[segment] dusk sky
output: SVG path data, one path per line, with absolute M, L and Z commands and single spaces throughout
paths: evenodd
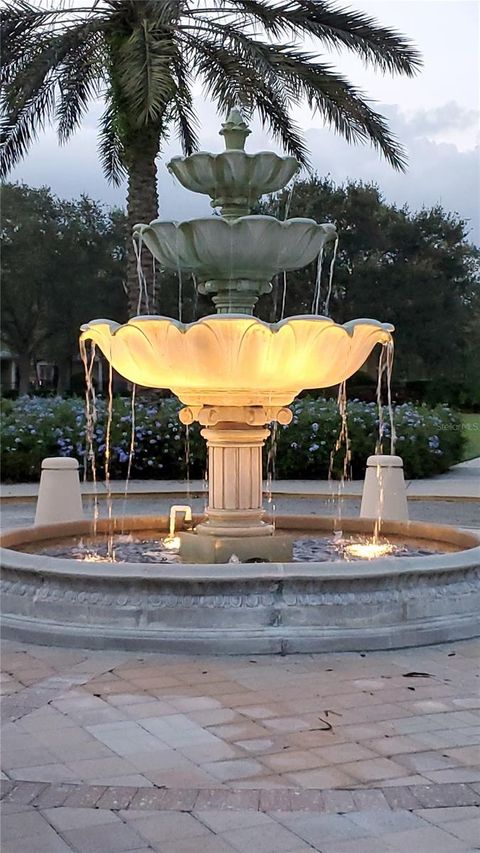
M 313 167 L 322 175 L 329 174 L 337 183 L 349 178 L 377 182 L 388 200 L 414 209 L 440 203 L 448 210 L 455 211 L 470 222 L 470 238 L 480 244 L 480 167 L 478 153 L 480 57 L 479 4 L 474 0 L 361 0 L 344 5 L 363 10 L 384 25 L 392 26 L 409 36 L 423 53 L 424 69 L 414 78 L 383 76 L 375 70 L 365 68 L 360 60 L 345 52 L 322 54 L 376 103 L 376 108 L 388 118 L 392 129 L 406 148 L 409 164 L 407 174 L 395 173 L 370 146 L 349 146 L 306 107 L 298 107 L 294 116 L 305 130 Z M 84 193 L 110 204 L 124 205 L 125 187 L 113 187 L 104 180 L 97 158 L 96 123 L 103 106 L 98 103 L 90 110 L 81 129 L 65 147 L 58 147 L 53 128 L 45 131 L 11 177 L 35 186 L 49 185 L 58 196 L 71 197 Z M 160 215 L 167 219 L 209 214 L 208 200 L 177 187 L 162 164 L 181 149 L 174 135 L 159 159 Z M 214 105 L 204 100 L 199 85 L 196 105 L 201 125 L 200 135 L 201 149 L 222 150 L 223 141 L 215 132 L 222 119 L 217 116 Z M 254 130 L 247 143 L 250 152 L 266 148 L 279 150 L 258 122 L 253 121 Z

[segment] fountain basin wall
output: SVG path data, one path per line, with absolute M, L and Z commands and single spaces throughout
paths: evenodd
M 432 556 L 380 559 L 370 562 L 334 563 L 291 563 L 191 565 L 185 564 L 91 563 L 21 552 L 13 549 L 58 537 L 90 534 L 91 523 L 81 522 L 11 531 L 1 538 L 3 627 L 4 636 L 32 642 L 80 647 L 230 654 L 353 651 L 394 648 L 470 638 L 480 634 L 480 537 L 443 525 L 386 522 L 381 532 L 445 542 L 464 550 Z M 277 526 L 283 530 L 332 531 L 332 518 L 277 516 Z M 166 517 L 142 516 L 116 522 L 118 530 L 166 530 Z M 373 521 L 363 519 L 347 520 L 342 524 L 345 532 L 371 534 Z

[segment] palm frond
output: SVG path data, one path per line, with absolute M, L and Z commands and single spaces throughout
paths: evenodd
M 139 26 L 135 27 L 130 37 L 122 42 L 118 51 L 118 66 L 116 74 L 134 120 L 138 126 L 160 121 L 175 90 L 175 82 L 173 78 L 171 66 L 175 51 L 171 38 L 167 35 L 159 35 L 157 29 L 147 19 L 142 19 Z
M 261 0 L 233 0 L 236 9 L 242 12 L 250 19 L 255 19 L 265 31 L 277 38 L 287 35 L 302 36 L 309 35 L 334 48 L 345 48 L 358 54 L 365 62 L 374 64 L 383 71 L 413 76 L 422 65 L 421 55 L 409 39 L 393 29 L 380 26 L 374 19 L 362 13 L 349 9 L 341 9 L 321 0 L 282 0 L 276 3 L 266 3 Z M 216 0 L 222 8 L 231 8 L 231 0 Z
M 119 124 L 118 108 L 115 99 L 110 91 L 107 95 L 107 106 L 100 120 L 100 128 L 98 149 L 101 163 L 105 176 L 114 184 L 118 185 L 126 178 L 127 174 L 125 151 L 121 139 Z
M 173 64 L 174 73 L 176 80 L 176 89 L 171 105 L 172 115 L 172 119 L 176 124 L 178 135 L 181 141 L 183 151 L 185 155 L 189 155 L 198 148 L 198 137 L 197 132 L 198 122 L 193 105 L 192 90 L 191 83 L 186 65 L 180 52 L 178 53 Z

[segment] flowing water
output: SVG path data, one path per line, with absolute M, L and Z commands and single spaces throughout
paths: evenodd
M 337 235 L 334 242 L 334 246 L 331 261 L 330 260 L 329 274 L 328 289 L 324 309 L 324 315 L 328 317 L 329 315 L 329 310 L 331 295 L 332 293 L 334 270 L 337 255 L 339 239 L 338 235 Z
M 271 515 L 274 529 L 276 522 L 276 506 L 273 494 L 273 486 L 276 476 L 276 458 L 278 438 L 278 423 L 274 420 L 271 425 L 271 429 L 268 449 L 267 454 L 267 472 L 266 493 L 268 510 Z
M 396 437 L 391 390 L 391 383 L 393 366 L 394 346 L 392 341 L 381 346 L 378 365 L 376 396 L 378 415 L 378 436 L 375 453 L 380 455 L 384 453 L 384 441 L 386 429 L 383 400 L 383 385 L 386 384 L 387 392 L 387 405 L 389 418 L 390 446 L 390 452 L 392 456 L 395 452 Z M 382 466 L 376 465 L 376 475 L 379 488 L 379 508 L 373 534 L 373 544 L 378 543 L 383 518 L 384 492 L 383 471 Z
M 323 264 L 324 250 L 323 245 L 317 259 L 317 265 L 314 292 L 311 309 L 311 313 L 318 316 L 320 303 L 322 268 Z
M 131 419 L 131 423 L 129 447 L 127 470 L 125 483 L 122 515 L 125 517 L 126 513 L 129 487 L 133 462 L 135 453 L 135 441 L 136 419 L 136 384 L 133 383 L 131 393 L 131 402 L 130 407 Z
M 351 449 L 348 428 L 347 405 L 347 391 L 346 380 L 339 384 L 337 399 L 337 404 L 340 417 L 340 429 L 334 446 L 330 454 L 328 477 L 329 482 L 333 483 L 334 466 L 336 460 L 337 454 L 343 452 L 342 470 L 339 478 L 337 482 L 336 511 L 334 526 L 334 531 L 341 536 L 342 526 L 342 502 L 344 489 L 346 481 L 351 479 Z
M 109 362 L 108 386 L 107 409 L 107 416 L 105 434 L 105 454 L 104 458 L 105 484 L 107 492 L 107 513 L 108 521 L 107 544 L 107 553 L 113 562 L 115 559 L 112 502 L 111 478 L 110 474 L 111 452 L 111 432 L 113 416 L 113 370 L 110 357 Z
M 94 342 L 90 342 L 90 360 L 88 357 L 86 341 L 80 340 L 80 353 L 82 362 L 84 366 L 85 378 L 85 413 L 86 423 L 85 432 L 86 446 L 84 472 L 84 481 L 87 481 L 89 467 L 92 475 L 94 500 L 93 522 L 94 524 L 94 534 L 96 534 L 99 514 L 97 473 L 94 440 L 97 418 L 95 389 L 93 381 L 93 373 L 95 362 L 96 350 L 96 346 Z
M 143 235 L 140 233 L 137 240 L 135 234 L 132 238 L 137 267 L 137 275 L 139 283 L 139 291 L 137 305 L 137 315 L 142 314 L 142 307 L 144 307 L 144 313 L 149 314 L 150 312 L 148 289 L 146 278 L 143 270 L 142 261 Z

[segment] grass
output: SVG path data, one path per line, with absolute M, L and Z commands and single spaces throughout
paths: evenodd
M 476 413 L 462 413 L 463 430 L 466 438 L 466 443 L 463 455 L 463 461 L 469 460 L 480 456 L 480 414 Z

